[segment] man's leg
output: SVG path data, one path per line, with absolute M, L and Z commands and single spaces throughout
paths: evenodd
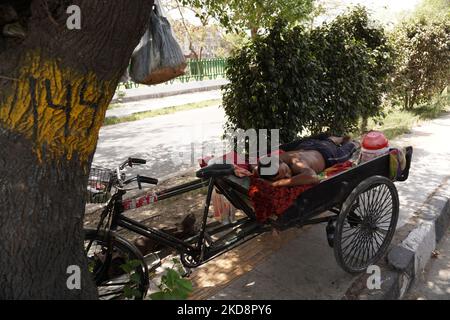
M 343 144 L 342 146 L 338 147 L 338 157 L 340 161 L 338 162 L 343 162 L 349 160 L 352 156 L 360 147 L 360 146 L 359 142 L 352 140 Z
M 342 137 L 331 136 L 328 138 L 336 144 L 336 145 L 340 145 L 344 142 L 344 138 Z
M 336 148 L 332 157 L 328 158 L 327 160 L 330 166 L 334 165 L 335 164 L 342 163 L 350 159 L 354 153 L 359 147 L 359 143 L 354 141 L 350 141 L 346 143 L 345 143 L 341 146 L 336 146 Z
M 351 137 L 350 135 L 346 135 L 341 137 L 334 136 L 330 136 L 329 139 L 333 141 L 334 143 L 338 145 L 342 145 L 347 143 L 351 141 Z

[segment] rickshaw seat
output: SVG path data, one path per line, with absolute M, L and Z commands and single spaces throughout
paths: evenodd
M 206 179 L 213 177 L 219 177 L 226 176 L 234 174 L 234 166 L 231 164 L 213 164 L 205 167 L 201 169 L 196 172 L 196 176 L 199 178 Z

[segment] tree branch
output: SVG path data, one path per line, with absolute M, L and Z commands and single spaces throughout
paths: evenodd
M 59 26 L 59 25 L 56 20 L 55 20 L 50 12 L 47 0 L 42 0 L 43 2 L 42 4 L 44 9 L 46 12 L 49 19 L 55 26 Z
M 183 14 L 181 8 L 180 4 L 178 0 L 175 0 L 181 17 L 181 20 L 182 24 L 184 27 L 188 36 L 189 42 L 189 49 L 194 55 L 197 60 L 198 60 L 198 55 L 193 48 L 192 37 L 188 28 Z
M 19 81 L 19 79 L 15 78 L 13 78 L 5 76 L 0 75 L 0 79 L 2 79 L 12 81 Z

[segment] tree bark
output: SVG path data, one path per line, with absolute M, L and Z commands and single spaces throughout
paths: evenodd
M 115 0 L 103 1 L 81 0 L 32 0 L 30 9 L 31 15 L 27 18 L 27 36 L 24 40 L 0 38 L 0 84 L 0 299 L 93 299 L 97 297 L 97 293 L 88 273 L 83 248 L 83 224 L 85 200 L 85 188 L 100 129 L 107 107 L 134 48 L 138 44 L 147 24 L 153 0 Z M 81 30 L 69 30 L 66 25 L 68 5 L 74 5 L 81 7 Z M 81 268 L 81 289 L 69 289 L 66 282 L 71 274 L 66 272 L 72 264 Z
M 363 116 L 362 118 L 361 127 L 360 125 L 360 130 L 361 134 L 363 134 L 367 132 L 368 126 L 368 118 L 367 116 Z

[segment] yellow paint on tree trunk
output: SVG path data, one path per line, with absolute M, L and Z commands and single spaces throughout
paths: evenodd
M 115 91 L 115 81 L 100 81 L 93 72 L 83 74 L 77 71 L 64 67 L 57 61 L 52 61 L 41 58 L 39 54 L 35 53 L 27 58 L 21 71 L 19 81 L 14 82 L 10 95 L 0 103 L 0 125 L 13 132 L 21 134 L 33 141 L 39 159 L 70 159 L 77 154 L 84 163 L 94 151 L 97 143 L 99 129 L 103 121 L 107 106 Z

